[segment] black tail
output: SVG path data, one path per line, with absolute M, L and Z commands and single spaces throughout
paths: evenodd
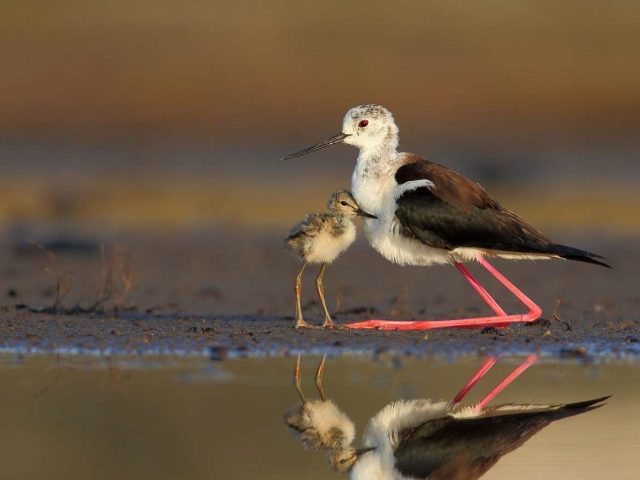
M 560 256 L 561 258 L 599 265 L 604 267 L 611 268 L 611 266 L 604 262 L 605 259 L 601 256 L 590 252 L 567 246 L 559 244 L 549 244 L 545 250 L 550 253 Z

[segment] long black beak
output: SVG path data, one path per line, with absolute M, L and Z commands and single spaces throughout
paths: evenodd
M 304 155 L 321 149 L 334 144 L 342 143 L 344 139 L 350 135 L 341 132 L 317 144 L 302 150 L 285 156 L 280 159 L 285 160 L 290 159 Z
M 368 218 L 377 219 L 378 217 L 363 210 L 359 208 L 354 212 L 359 216 L 368 217 Z
M 359 457 L 364 454 L 374 450 L 377 448 L 375 447 L 365 447 L 367 448 L 363 448 L 356 450 L 356 457 Z

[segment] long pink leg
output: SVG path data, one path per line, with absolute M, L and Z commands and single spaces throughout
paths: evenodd
M 473 387 L 491 368 L 497 361 L 499 357 L 489 357 L 486 362 L 482 365 L 470 379 L 462 388 L 456 395 L 452 401 L 453 404 L 456 404 L 463 400 L 464 398 Z
M 458 270 L 462 273 L 465 278 L 472 286 L 480 296 L 498 316 L 507 316 L 506 312 L 499 305 L 487 291 L 471 274 L 461 263 L 457 262 L 456 261 L 455 265 Z
M 520 375 L 528 368 L 538 360 L 538 354 L 532 354 L 520 365 L 508 375 L 476 405 L 476 410 L 480 411 L 492 400 Z
M 488 292 L 472 275 L 465 266 L 458 262 L 455 262 L 455 266 L 462 274 L 465 278 L 471 285 L 490 308 L 496 313 L 496 315 L 501 317 L 508 316 L 507 314 L 501 307 L 497 302 Z
M 537 312 L 535 319 L 539 318 L 542 312 L 541 308 L 528 297 L 494 267 L 482 256 L 478 256 L 477 259 L 480 264 L 488 271 L 526 306 L 530 309 L 530 313 Z
M 522 302 L 529 309 L 528 313 L 507 315 L 486 291 L 469 273 L 464 267 L 457 267 L 485 301 L 495 312 L 497 316 L 449 320 L 398 321 L 376 319 L 346 324 L 346 327 L 354 329 L 406 330 L 428 330 L 438 328 L 475 328 L 491 326 L 495 327 L 504 326 L 517 322 L 530 322 L 539 318 L 542 312 L 541 308 L 537 305 L 498 271 L 483 257 L 479 255 L 477 259 L 479 263 Z

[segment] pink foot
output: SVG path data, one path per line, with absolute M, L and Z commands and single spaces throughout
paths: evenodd
M 451 320 L 426 320 L 406 321 L 384 320 L 374 319 L 365 321 L 346 324 L 346 328 L 355 329 L 403 330 L 426 330 L 442 328 L 471 328 L 494 327 L 505 327 L 513 323 L 530 322 L 535 320 L 540 317 L 542 311 L 538 308 L 537 310 L 531 310 L 525 314 L 518 314 L 512 315 L 474 318 Z
M 481 297 L 496 314 L 496 316 L 450 320 L 433 320 L 399 321 L 375 319 L 347 324 L 345 326 L 351 329 L 407 330 L 427 330 L 439 328 L 471 328 L 494 327 L 504 327 L 514 323 L 531 322 L 539 318 L 542 312 L 541 308 L 537 305 L 516 287 L 481 256 L 477 257 L 478 262 L 520 300 L 529 309 L 528 313 L 507 315 L 504 311 L 483 287 L 471 275 L 463 265 L 456 263 L 457 267 Z

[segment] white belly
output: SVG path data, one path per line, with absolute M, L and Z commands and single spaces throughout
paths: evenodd
M 399 265 L 405 265 L 426 266 L 434 264 L 451 264 L 455 259 L 448 250 L 430 247 L 415 239 L 404 237 L 399 234 L 400 225 L 395 215 L 395 199 L 399 192 L 397 184 L 393 176 L 383 177 L 362 177 L 357 175 L 358 169 L 357 168 L 352 179 L 352 194 L 362 209 L 377 216 L 377 219 L 366 219 L 364 225 L 365 234 L 372 247 L 388 260 Z
M 388 260 L 394 263 L 401 265 L 428 266 L 434 264 L 447 264 L 451 263 L 455 260 L 450 251 L 428 246 L 418 240 L 406 237 L 399 234 L 399 223 L 394 214 L 393 218 L 385 217 L 376 223 L 376 220 L 368 219 L 365 224 L 365 233 L 372 247 Z

